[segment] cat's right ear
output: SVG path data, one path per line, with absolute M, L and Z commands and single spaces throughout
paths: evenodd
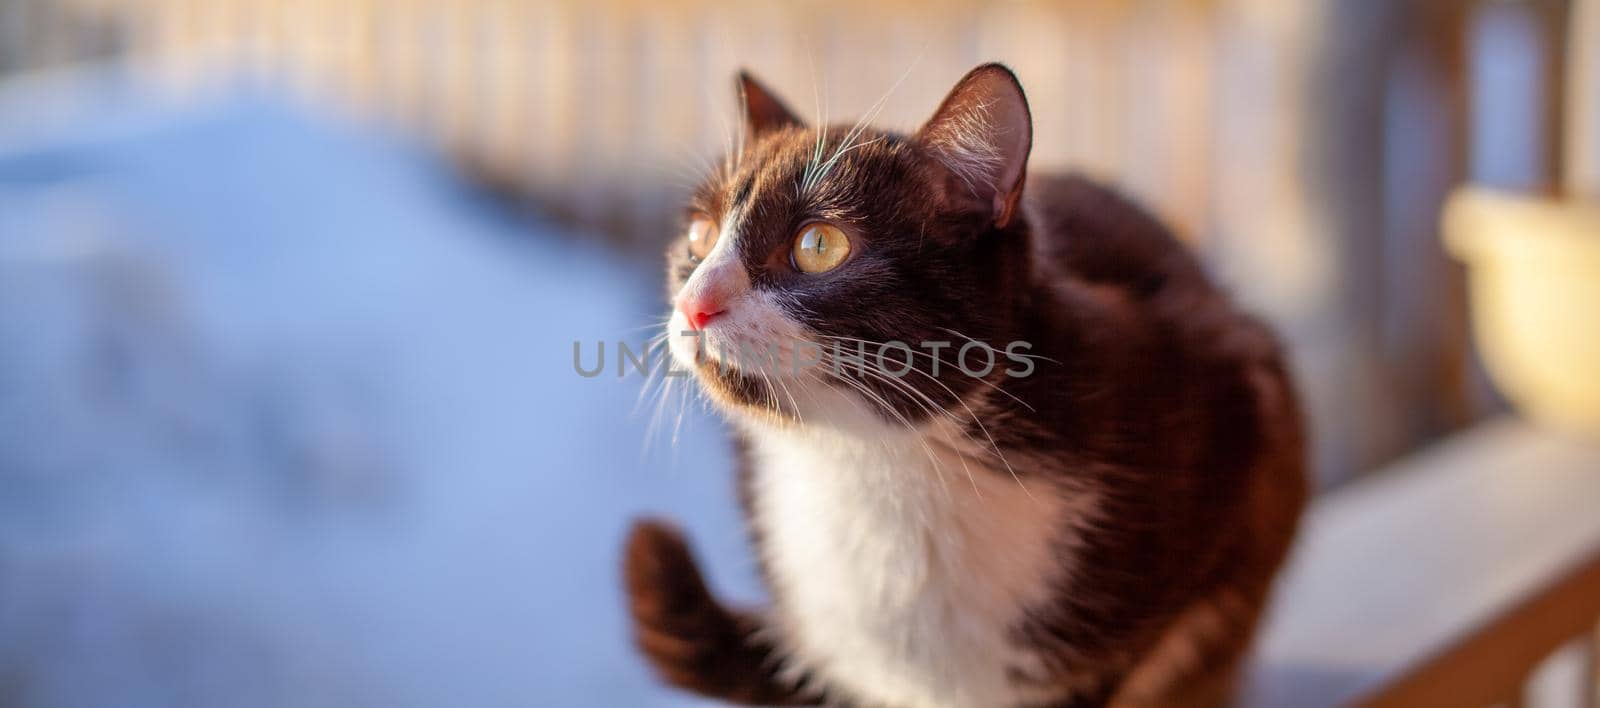
M 754 136 L 785 127 L 803 127 L 803 123 L 775 94 L 759 82 L 747 70 L 741 70 L 738 74 L 736 84 L 737 95 L 743 111 L 747 133 Z
M 996 228 L 1003 228 L 1010 222 L 1020 200 L 1032 138 L 1031 115 L 1021 86 L 1013 72 L 1001 64 L 989 63 L 972 70 L 954 87 L 932 117 L 918 132 L 918 136 L 957 181 L 956 188 L 971 194 L 979 206 L 989 212 Z

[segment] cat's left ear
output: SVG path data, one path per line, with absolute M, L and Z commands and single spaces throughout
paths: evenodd
M 757 80 L 747 70 L 742 70 L 737 74 L 736 87 L 737 94 L 743 112 L 748 133 L 753 136 L 788 126 L 800 127 L 804 124 L 775 94 Z
M 969 189 L 983 208 L 990 208 L 996 228 L 1004 228 L 1013 217 L 1021 197 L 1032 136 L 1031 116 L 1020 82 L 1008 68 L 998 63 L 989 63 L 972 70 L 952 89 L 933 116 L 916 134 L 955 178 L 954 189 Z

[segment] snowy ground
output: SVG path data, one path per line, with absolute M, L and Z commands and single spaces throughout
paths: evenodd
M 628 518 L 658 509 L 689 527 L 720 588 L 739 599 L 757 597 L 728 481 L 727 447 L 714 421 L 691 410 L 676 448 L 642 445 L 649 414 L 633 412 L 641 379 L 581 378 L 572 369 L 572 341 L 643 340 L 658 308 L 659 275 L 613 261 L 578 238 L 533 232 L 481 205 L 433 159 L 402 143 L 257 96 L 184 107 L 164 105 L 112 78 L 80 78 L 0 91 L 0 706 L 644 706 L 688 702 L 656 687 L 628 646 L 617 580 L 617 551 Z

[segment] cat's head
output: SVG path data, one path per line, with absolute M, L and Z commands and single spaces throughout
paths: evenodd
M 1013 73 L 999 64 L 987 64 L 966 74 L 919 130 L 907 135 L 862 125 L 810 126 L 750 75 L 740 74 L 737 84 L 745 119 L 742 143 L 696 190 L 685 208 L 680 233 L 668 250 L 668 288 L 673 308 L 667 334 L 676 364 L 692 370 L 706 391 L 726 409 L 779 421 L 803 420 L 821 393 L 854 397 L 862 409 L 888 420 L 910 423 L 961 403 L 956 399 L 985 382 L 972 374 L 1006 345 L 1017 279 L 1026 278 L 1026 230 L 1019 206 L 1033 130 L 1025 97 Z M 974 339 L 994 348 L 987 354 L 969 346 L 964 368 L 956 365 L 957 351 Z

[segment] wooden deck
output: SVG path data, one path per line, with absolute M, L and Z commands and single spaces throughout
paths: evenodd
M 1310 708 L 1341 705 L 1410 706 L 1515 704 L 1531 671 L 1560 646 L 1592 634 L 1600 611 L 1600 443 L 1539 430 L 1523 422 L 1503 419 L 1478 426 L 1353 485 L 1328 494 L 1315 504 L 1264 634 L 1242 704 Z M 1588 701 L 1593 704 L 1593 670 L 1589 671 Z

